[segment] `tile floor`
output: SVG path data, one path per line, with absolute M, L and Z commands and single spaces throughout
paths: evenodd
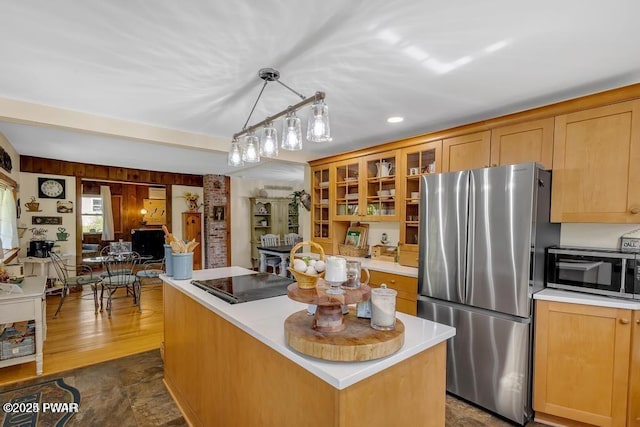
M 67 427 L 82 426 L 148 427 L 165 426 L 187 426 L 185 421 L 162 382 L 163 374 L 163 366 L 159 350 L 154 350 L 119 359 L 69 371 L 65 373 L 48 376 L 0 387 L 1 392 L 21 386 L 44 381 L 52 378 L 63 377 L 66 383 L 77 388 L 81 394 L 80 411 L 68 422 Z M 446 425 L 452 427 L 509 426 L 510 424 L 451 396 L 447 396 Z M 542 424 L 531 422 L 527 427 L 542 426 Z

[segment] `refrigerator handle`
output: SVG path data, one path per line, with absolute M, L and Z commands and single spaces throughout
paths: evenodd
M 469 173 L 469 178 L 467 198 L 467 221 L 466 236 L 463 236 L 466 245 L 461 245 L 461 250 L 465 251 L 465 256 L 460 259 L 464 259 L 466 264 L 463 271 L 465 272 L 464 278 L 464 282 L 459 290 L 461 301 L 467 302 L 469 297 L 466 292 L 471 288 L 471 282 L 473 279 L 473 253 L 475 234 L 475 221 L 476 199 L 475 195 L 476 187 L 475 177 L 473 173 Z

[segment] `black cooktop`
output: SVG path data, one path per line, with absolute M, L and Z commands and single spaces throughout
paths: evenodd
M 258 273 L 245 275 L 205 280 L 191 280 L 192 284 L 232 304 L 251 301 L 278 296 L 287 295 L 287 286 L 295 280 L 273 274 L 265 273 Z

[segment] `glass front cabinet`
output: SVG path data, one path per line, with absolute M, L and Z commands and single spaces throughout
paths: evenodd
M 364 204 L 361 201 L 363 196 L 362 173 L 361 172 L 362 158 L 357 158 L 338 162 L 332 164 L 335 178 L 335 205 L 336 209 L 333 216 L 334 220 L 341 221 L 357 221 L 361 219 Z
M 417 246 L 419 242 L 420 191 L 421 189 L 421 176 L 427 174 L 441 173 L 442 141 L 434 141 L 401 150 L 401 169 L 399 173 L 402 183 L 402 197 L 406 203 L 401 203 L 400 236 L 400 240 L 401 244 L 414 246 L 413 250 L 417 251 Z
M 397 177 L 398 158 L 399 150 L 390 151 L 365 157 L 363 161 L 363 165 L 365 177 L 364 182 L 364 188 L 365 194 L 363 199 L 365 212 L 363 212 L 364 220 L 381 221 L 398 221 L 400 217 L 397 187 L 398 182 Z
M 312 176 L 312 225 L 312 240 L 319 243 L 324 240 L 329 241 L 331 237 L 331 219 L 332 207 L 331 200 L 332 192 L 330 174 L 330 170 L 328 165 L 312 168 L 311 172 Z

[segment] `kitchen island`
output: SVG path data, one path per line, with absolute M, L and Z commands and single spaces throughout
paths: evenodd
M 303 355 L 292 350 L 285 345 L 284 322 L 290 314 L 306 309 L 306 305 L 282 296 L 238 304 L 229 304 L 192 285 L 189 280 L 176 280 L 162 275 L 164 287 L 165 340 L 164 345 L 165 383 L 190 424 L 198 426 L 224 425 L 245 426 L 386 426 L 390 425 L 443 426 L 445 416 L 446 340 L 456 334 L 454 328 L 399 313 L 398 318 L 405 324 L 405 343 L 398 352 L 385 358 L 364 362 L 329 362 Z M 193 279 L 210 279 L 255 273 L 240 266 L 194 271 Z

